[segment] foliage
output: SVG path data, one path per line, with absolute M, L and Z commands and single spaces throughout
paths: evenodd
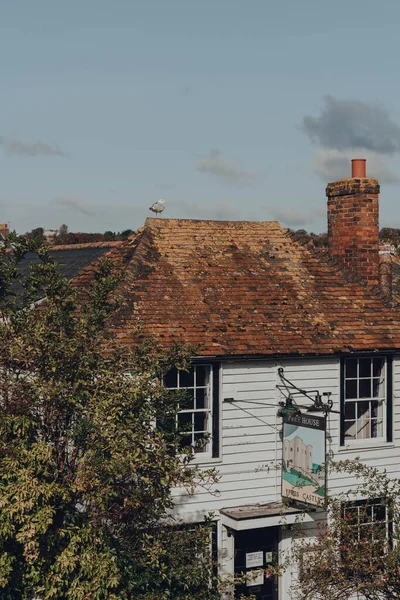
M 41 226 L 37 228 L 33 229 L 29 232 L 26 233 L 26 236 L 27 240 L 35 240 L 37 246 L 41 244 L 45 241 L 44 234 L 44 230 Z
M 217 582 L 208 551 L 210 534 L 208 524 L 197 528 L 170 527 L 167 514 L 172 505 L 172 487 L 183 486 L 189 489 L 215 481 L 214 471 L 200 471 L 191 464 L 190 451 L 181 454 L 177 432 L 159 430 L 155 425 L 157 416 L 172 417 L 177 409 L 176 396 L 162 386 L 162 376 L 170 367 L 187 368 L 190 351 L 179 346 L 164 352 L 152 341 L 130 351 L 119 347 L 107 333 L 118 311 L 124 308 L 115 291 L 123 273 L 115 273 L 108 262 L 100 263 L 89 288 L 83 295 L 61 276 L 46 250 L 11 233 L 7 248 L 0 249 L 0 597 L 4 600 L 123 600 L 210 599 L 218 597 Z M 40 259 L 25 277 L 21 265 L 27 250 L 36 250 Z
M 92 243 L 108 241 L 116 241 L 125 240 L 135 232 L 131 229 L 127 229 L 120 232 L 106 231 L 103 234 L 101 233 L 68 232 L 68 227 L 65 225 L 61 225 L 54 240 L 54 244 L 58 244 L 62 245 L 67 244 Z
M 318 535 L 314 538 L 305 538 L 298 540 L 295 546 L 294 554 L 300 565 L 300 579 L 296 587 L 300 600 L 346 600 L 354 597 L 367 600 L 395 599 L 400 597 L 400 549 L 394 539 L 399 527 L 400 480 L 389 477 L 387 473 L 365 465 L 358 460 L 337 462 L 330 469 L 345 477 L 350 475 L 356 478 L 358 484 L 350 491 L 342 493 L 328 499 L 327 512 L 328 520 L 318 527 Z

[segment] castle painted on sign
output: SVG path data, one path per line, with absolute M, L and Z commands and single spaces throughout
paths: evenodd
M 295 470 L 313 480 L 315 477 L 313 473 L 313 446 L 309 444 L 306 445 L 302 439 L 298 436 L 297 436 L 291 440 L 285 440 L 283 449 L 287 470 Z

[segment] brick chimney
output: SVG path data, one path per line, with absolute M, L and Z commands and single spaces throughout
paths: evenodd
M 328 199 L 328 234 L 329 252 L 351 271 L 363 278 L 365 282 L 371 285 L 378 285 L 379 281 L 379 194 L 380 188 L 377 180 L 366 177 L 365 159 L 353 159 L 352 164 L 352 178 L 341 180 L 328 184 L 326 191 Z

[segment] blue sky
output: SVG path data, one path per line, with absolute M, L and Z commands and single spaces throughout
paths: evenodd
M 144 224 L 149 205 L 160 198 L 167 200 L 166 217 L 279 220 L 283 225 L 315 231 L 326 230 L 325 183 L 350 174 L 349 157 L 367 156 L 369 176 L 378 176 L 381 182 L 381 225 L 400 226 L 400 94 L 399 61 L 400 3 L 394 0 L 277 1 L 263 0 L 53 0 L 0 0 L 0 61 L 1 85 L 0 168 L 0 220 L 21 232 L 40 226 L 53 229 L 65 222 L 71 231 L 96 231 L 134 229 Z

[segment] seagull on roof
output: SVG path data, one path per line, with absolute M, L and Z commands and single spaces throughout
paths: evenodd
M 156 217 L 161 213 L 164 211 L 166 205 L 166 201 L 161 199 L 160 200 L 156 202 L 151 206 L 149 208 L 152 212 L 156 213 Z

